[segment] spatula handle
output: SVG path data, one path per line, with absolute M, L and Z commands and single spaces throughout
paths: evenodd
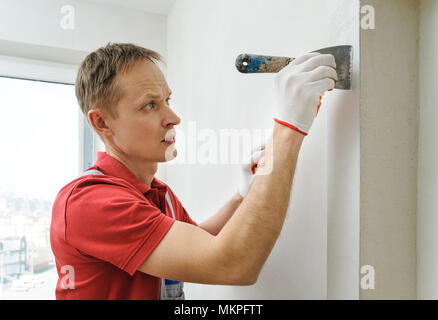
M 276 56 L 272 56 L 249 54 L 244 53 L 239 55 L 235 60 L 236 68 L 242 73 L 277 73 L 292 61 L 295 58 Z M 322 54 L 331 54 L 334 56 L 336 64 L 336 71 L 338 76 L 338 80 L 335 85 L 335 88 L 340 89 L 351 89 L 352 73 L 352 67 L 353 47 L 350 45 L 342 45 L 338 46 L 333 46 L 320 49 L 312 52 L 318 52 Z
M 249 54 L 240 54 L 236 59 L 236 68 L 242 73 L 277 73 L 293 60 L 293 58 L 285 57 L 272 56 Z

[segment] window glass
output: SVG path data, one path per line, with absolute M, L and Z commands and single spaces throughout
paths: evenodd
M 50 225 L 52 204 L 59 190 L 78 175 L 79 163 L 79 111 L 73 85 L 69 85 L 0 77 L 0 106 L 1 110 L 0 125 L 0 277 L 0 299 L 54 299 L 57 275 L 52 252 L 50 246 Z

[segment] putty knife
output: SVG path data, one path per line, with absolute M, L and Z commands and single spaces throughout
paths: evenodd
M 236 59 L 236 68 L 242 73 L 277 73 L 295 58 L 247 54 L 240 54 Z M 338 81 L 335 85 L 335 88 L 340 89 L 351 89 L 352 63 L 352 46 L 346 45 L 338 46 L 329 47 L 313 51 L 314 52 L 318 52 L 324 54 L 331 54 L 335 57 L 337 76 L 338 74 Z

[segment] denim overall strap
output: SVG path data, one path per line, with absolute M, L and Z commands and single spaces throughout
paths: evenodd
M 94 174 L 103 175 L 103 173 L 97 170 L 87 170 L 89 171 L 84 171 L 80 176 L 80 177 L 82 176 Z
M 160 300 L 185 300 L 185 295 L 183 289 L 184 282 L 180 281 L 176 281 L 167 279 L 161 279 L 161 285 Z M 171 210 L 172 216 L 176 220 L 173 205 L 168 192 L 166 192 L 165 198 Z

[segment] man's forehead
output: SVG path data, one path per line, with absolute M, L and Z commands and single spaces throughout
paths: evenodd
M 148 62 L 141 61 L 132 67 L 132 69 L 120 76 L 118 80 L 125 93 L 139 94 L 144 94 L 150 91 L 152 95 L 153 94 L 170 93 L 170 89 L 165 78 L 163 74 L 159 69 L 153 62 L 147 61 Z
M 144 80 L 140 80 L 138 81 L 132 82 L 131 85 L 135 88 L 139 90 L 150 90 L 157 91 L 161 92 L 161 90 L 168 91 L 170 91 L 170 88 L 168 86 L 166 81 Z

